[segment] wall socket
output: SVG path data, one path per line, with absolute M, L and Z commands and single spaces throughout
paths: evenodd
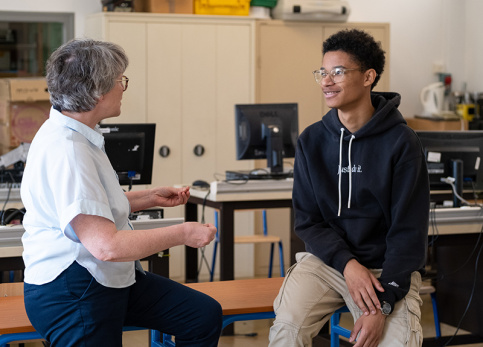
M 445 71 L 445 67 L 444 62 L 440 61 L 436 61 L 434 62 L 433 63 L 433 73 L 435 74 L 444 73 Z

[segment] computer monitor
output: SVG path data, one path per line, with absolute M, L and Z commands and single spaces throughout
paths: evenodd
M 105 151 L 112 165 L 118 176 L 121 185 L 128 185 L 151 184 L 152 178 L 154 148 L 155 132 L 156 124 L 152 123 L 142 123 L 130 124 L 127 123 L 123 124 L 99 124 L 105 140 Z
M 481 161 L 483 154 L 483 131 L 416 131 L 424 150 L 428 168 L 430 187 L 432 191 L 452 189 L 449 184 L 440 180 L 450 176 L 456 179 L 454 183 L 458 194 L 462 195 L 462 190 L 469 190 L 477 192 L 483 190 L 483 169 Z
M 294 103 L 278 103 L 276 104 L 253 104 L 235 105 L 236 145 L 236 156 L 237 160 L 251 159 L 267 159 L 267 166 L 272 174 L 283 173 L 283 158 L 293 158 L 295 155 L 295 150 L 298 134 L 298 104 Z

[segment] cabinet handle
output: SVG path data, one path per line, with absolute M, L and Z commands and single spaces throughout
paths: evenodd
M 198 145 L 195 146 L 193 150 L 194 154 L 199 157 L 203 155 L 205 151 L 205 149 L 203 145 L 198 144 Z
M 170 148 L 168 146 L 164 145 L 160 147 L 159 151 L 159 155 L 164 158 L 168 157 L 170 154 Z

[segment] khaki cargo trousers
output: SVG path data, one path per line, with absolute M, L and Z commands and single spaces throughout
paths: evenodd
M 357 307 L 350 295 L 344 278 L 339 272 L 323 263 L 320 259 L 309 253 L 303 252 L 296 254 L 296 263 L 288 271 L 279 293 L 274 302 L 274 307 L 276 318 L 269 334 L 270 347 L 279 347 L 312 346 L 312 339 L 316 336 L 335 310 L 347 304 L 355 322 L 362 315 L 362 311 Z M 421 285 L 421 277 L 419 272 L 414 272 L 411 277 L 411 287 L 405 298 L 397 302 L 392 313 L 387 317 L 382 339 L 379 346 L 390 347 L 402 346 L 413 347 L 422 346 L 422 329 L 420 323 L 422 302 L 419 295 L 419 289 Z M 381 275 L 381 270 L 371 270 L 377 278 Z

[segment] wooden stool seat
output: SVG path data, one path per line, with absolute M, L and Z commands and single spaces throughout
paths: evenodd
M 29 320 L 25 309 L 23 296 L 9 296 L 7 297 L 0 297 L 0 309 L 2 313 L 0 316 L 0 335 L 7 334 L 27 332 L 34 332 L 35 330 Z
M 250 313 L 269 312 L 273 312 L 273 303 L 285 278 L 280 277 L 275 278 L 267 278 L 239 280 L 212 282 L 196 283 L 185 284 L 186 286 L 204 293 L 212 297 L 220 303 L 223 311 L 223 315 L 230 315 Z

